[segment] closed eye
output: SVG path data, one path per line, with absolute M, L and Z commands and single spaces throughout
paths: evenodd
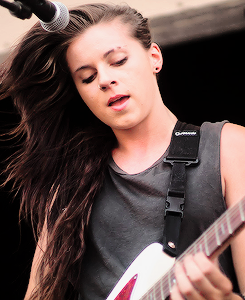
M 128 59 L 128 57 L 127 57 L 123 58 L 123 59 L 116 62 L 111 65 L 117 66 L 120 66 L 126 63 Z
M 97 74 L 94 74 L 92 75 L 87 78 L 82 80 L 82 83 L 89 84 L 90 83 L 95 79 L 96 75 Z
M 118 66 L 124 65 L 127 62 L 128 58 L 129 57 L 126 57 L 114 63 L 112 63 L 112 65 L 117 67 Z M 87 78 L 82 80 L 82 83 L 88 84 L 92 82 L 93 82 L 93 81 L 95 78 L 97 73 L 96 73 L 92 75 Z

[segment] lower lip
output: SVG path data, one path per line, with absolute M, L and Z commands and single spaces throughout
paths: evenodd
M 126 97 L 121 100 L 117 101 L 110 106 L 110 108 L 111 108 L 116 111 L 121 111 L 126 108 L 127 105 L 129 101 L 129 97 Z

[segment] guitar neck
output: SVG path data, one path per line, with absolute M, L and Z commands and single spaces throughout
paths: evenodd
M 204 252 L 209 258 L 220 252 L 233 236 L 242 228 L 245 223 L 245 196 L 242 200 L 232 207 L 230 208 L 205 231 L 177 260 L 178 261 L 182 261 L 186 255 L 191 254 L 193 255 L 199 252 Z M 139 300 L 159 299 L 163 299 L 167 298 L 170 294 L 171 289 L 175 283 L 174 267 L 173 267 Z

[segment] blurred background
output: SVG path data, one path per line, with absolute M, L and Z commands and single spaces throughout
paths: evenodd
M 159 81 L 160 88 L 164 102 L 180 120 L 198 125 L 205 121 L 215 122 L 226 119 L 232 122 L 245 126 L 244 108 L 245 72 L 245 0 L 146 0 L 129 0 L 124 2 L 137 9 L 145 16 L 149 17 L 153 35 L 153 40 L 159 44 L 163 52 L 164 60 L 163 69 L 160 74 Z M 35 244 L 30 226 L 25 222 L 18 223 L 19 200 L 9 193 L 9 187 L 0 190 L 1 208 L 1 266 L 3 280 L 1 280 L 3 299 L 14 300 L 19 300 L 23 299 L 27 285 Z M 38 19 L 33 15 L 30 20 L 21 20 L 14 17 L 4 8 L 0 6 L 0 64 L 7 57 L 12 46 L 17 43 L 25 33 Z M 10 99 L 0 100 L 0 134 L 13 126 L 19 119 L 15 114 Z M 13 151 L 11 142 L 0 138 L 0 161 L 4 161 Z M 93 3 L 102 1 L 59 0 L 69 8 L 85 3 Z M 105 1 L 106 2 L 119 3 L 123 1 Z

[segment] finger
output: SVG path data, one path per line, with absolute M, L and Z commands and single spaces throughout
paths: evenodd
M 173 300 L 185 300 L 183 296 L 181 294 L 179 290 L 177 285 L 174 285 L 171 290 L 170 293 L 170 299 Z
M 193 256 L 188 256 L 184 259 L 183 264 L 184 268 L 187 275 L 194 288 L 199 291 L 200 294 L 204 297 L 208 299 L 212 299 L 215 297 L 219 297 L 217 294 L 216 288 L 210 281 L 206 276 L 206 275 L 203 271 L 199 266 Z M 196 260 L 199 260 L 198 256 Z
M 202 253 L 197 253 L 193 258 L 194 261 L 199 269 L 204 275 L 213 287 L 225 296 L 227 296 L 231 294 L 233 289 L 232 284 L 228 278 L 224 275 L 216 264 L 212 262 Z
M 232 292 L 232 287 L 231 283 L 222 273 L 217 266 L 213 263 L 202 253 L 198 253 L 193 257 L 189 256 L 184 259 L 184 264 L 185 270 L 188 276 L 194 287 L 198 290 L 201 295 L 207 299 L 214 300 L 221 299 L 225 299 L 230 297 Z
M 185 270 L 182 264 L 180 263 L 176 263 L 175 269 L 175 273 L 176 281 L 179 293 L 186 299 L 191 300 L 201 300 L 205 299 L 199 294 L 199 292 L 194 286 L 187 275 Z

